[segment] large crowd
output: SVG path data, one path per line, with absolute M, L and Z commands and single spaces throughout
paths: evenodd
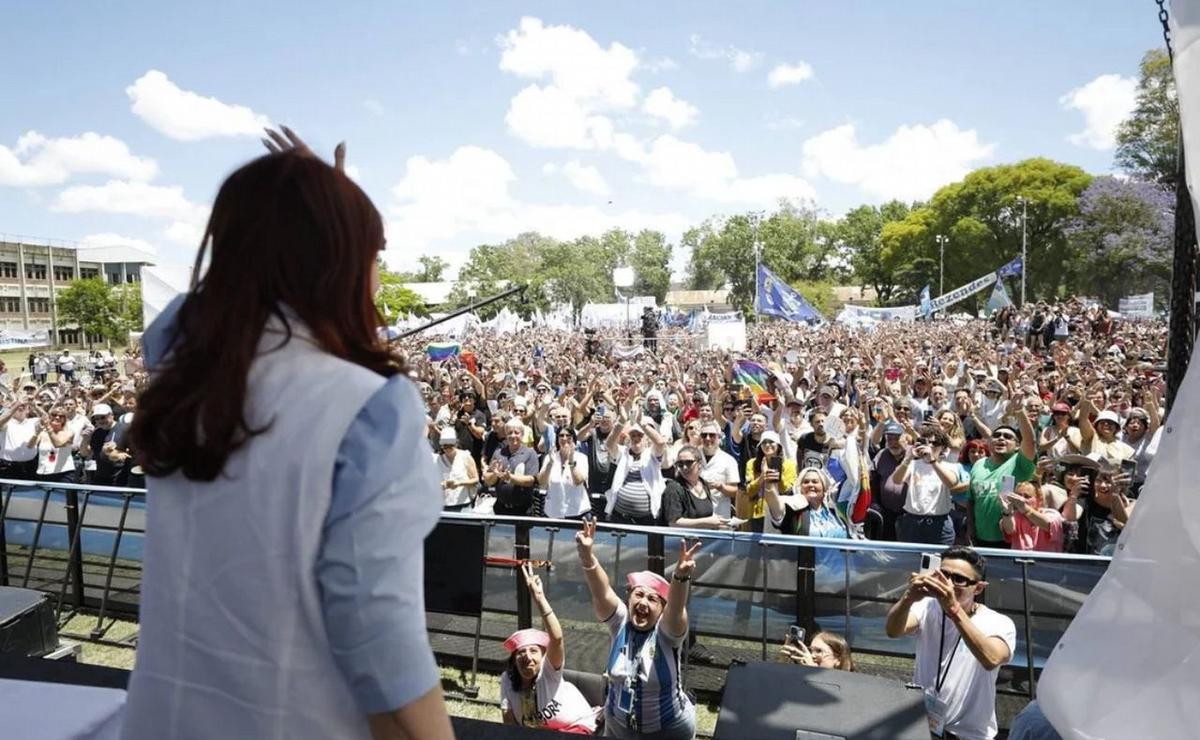
M 410 337 L 398 345 L 427 402 L 429 440 L 441 471 L 447 510 L 578 519 L 588 516 L 619 523 L 758 531 L 1108 555 L 1132 510 L 1157 449 L 1162 419 L 1166 327 L 1159 321 L 1125 321 L 1096 305 L 1075 299 L 1004 310 L 989 319 L 885 322 L 868 329 L 832 324 L 816 327 L 774 322 L 750 326 L 745 352 L 706 349 L 702 338 L 681 329 L 660 328 L 654 349 L 629 358 L 628 343 L 642 339 L 617 329 L 597 332 L 589 342 L 573 332 L 533 327 L 502 335 L 479 330 L 461 337 L 462 355 L 434 362 L 423 352 L 429 336 Z M 737 360 L 753 360 L 769 370 L 766 390 L 738 385 Z

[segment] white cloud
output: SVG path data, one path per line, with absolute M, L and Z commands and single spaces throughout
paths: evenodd
M 693 34 L 690 38 L 689 53 L 701 59 L 718 59 L 725 60 L 733 70 L 739 73 L 748 72 L 757 67 L 764 60 L 764 54 L 760 52 L 742 50 L 731 45 L 723 46 L 714 46 L 705 41 L 699 34 Z
M 376 116 L 382 116 L 385 111 L 384 107 L 381 102 L 375 99 L 365 99 L 362 104 L 367 111 Z
M 650 92 L 645 99 L 642 108 L 645 113 L 665 121 L 674 129 L 678 129 L 694 123 L 699 113 L 698 109 L 686 101 L 676 98 L 668 87 L 659 87 Z
M 670 57 L 660 57 L 641 62 L 640 66 L 650 73 L 657 73 L 669 71 L 673 71 L 679 69 L 679 65 L 675 60 Z
M 617 226 L 628 229 L 653 228 L 677 234 L 687 227 L 689 220 L 675 213 L 653 213 L 635 210 L 612 212 L 593 206 L 525 203 L 517 199 L 509 190 L 517 178 L 508 162 L 494 151 L 474 146 L 462 146 L 444 160 L 431 160 L 421 155 L 408 159 L 404 178 L 391 191 L 394 201 L 387 210 L 389 250 L 384 254 L 391 264 L 402 263 L 434 247 L 455 266 L 461 265 L 467 254 L 467 235 L 480 239 L 506 239 L 531 230 L 559 239 L 570 239 L 586 234 L 596 234 Z M 583 172 L 590 168 L 569 162 L 561 168 L 549 163 L 541 169 L 545 174 Z
M 203 221 L 207 215 L 207 209 L 188 200 L 179 186 L 158 186 L 145 183 L 116 180 L 111 180 L 101 186 L 80 185 L 67 188 L 60 192 L 51 207 L 55 211 L 72 213 L 97 212 L 132 215 L 147 218 L 190 222 Z
M 505 120 L 510 131 L 525 142 L 536 147 L 590 149 L 606 148 L 611 142 L 614 127 L 607 117 L 590 113 L 585 106 L 559 88 L 552 86 L 542 87 L 531 84 L 512 98 Z
M 225 103 L 213 97 L 207 97 L 179 88 L 163 72 L 152 69 L 127 88 L 126 92 L 132 103 L 132 112 L 156 130 L 173 139 L 191 141 L 220 136 L 261 135 L 264 127 L 270 125 L 269 119 L 245 106 Z
M 981 143 L 975 130 L 961 130 L 953 121 L 942 119 L 931 125 L 900 126 L 884 143 L 866 146 L 859 144 L 854 124 L 846 124 L 823 132 L 807 140 L 803 146 L 804 171 L 810 176 L 822 175 L 833 181 L 855 185 L 867 194 L 882 200 L 892 199 L 911 200 L 926 198 L 942 185 L 961 179 L 982 160 L 991 157 L 994 145 Z
M 1097 77 L 1083 86 L 1073 89 L 1058 100 L 1061 106 L 1068 110 L 1078 110 L 1083 114 L 1085 129 L 1067 137 L 1070 142 L 1079 146 L 1085 146 L 1101 150 L 1114 148 L 1117 127 L 1131 113 L 1135 106 L 1137 82 L 1134 78 L 1111 74 L 1105 74 Z
M 629 77 L 638 65 L 637 54 L 630 49 L 614 41 L 606 50 L 586 32 L 570 26 L 546 26 L 538 18 L 524 17 L 516 28 L 497 40 L 501 50 L 500 69 L 524 78 L 540 80 L 549 78 L 554 86 L 571 98 L 614 108 L 628 108 L 634 106 L 639 88 Z
M 88 235 L 79 240 L 79 247 L 84 249 L 88 248 L 121 246 L 133 248 L 154 255 L 158 254 L 155 246 L 146 240 L 109 232 Z
M 765 125 L 769 130 L 780 131 L 802 129 L 806 124 L 806 120 L 797 117 L 782 115 L 775 112 L 768 112 L 765 117 Z
M 159 170 L 154 159 L 133 156 L 124 142 L 110 136 L 89 132 L 70 138 L 49 138 L 35 131 L 29 131 L 18 139 L 14 150 L 0 145 L 0 185 L 21 186 L 27 187 L 62 184 L 76 174 L 97 173 L 139 181 L 152 179 Z
M 646 155 L 644 177 L 650 184 L 667 189 L 684 191 L 699 197 L 724 203 L 753 205 L 766 207 L 774 204 L 781 198 L 808 200 L 815 198 L 815 189 L 800 176 L 779 173 L 747 178 L 740 177 L 733 156 L 727 152 L 709 151 L 694 143 L 680 140 L 670 135 L 663 135 L 654 140 Z
M 596 167 L 583 164 L 576 160 L 571 160 L 562 166 L 561 171 L 573 187 L 585 192 L 601 196 L 607 196 L 611 194 L 611 189 L 606 180 Z
M 768 85 L 772 88 L 778 88 L 783 86 L 797 84 L 813 77 L 813 68 L 808 64 L 802 61 L 794 65 L 785 63 L 776 66 L 768 73 Z

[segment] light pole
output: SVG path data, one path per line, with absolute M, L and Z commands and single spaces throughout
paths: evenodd
M 619 290 L 632 288 L 634 281 L 634 271 L 631 267 L 623 266 L 615 268 L 612 274 L 614 286 Z M 630 314 L 630 301 L 631 295 L 624 296 L 626 305 L 626 326 L 627 332 L 631 337 Z
M 1021 196 L 1017 196 L 1017 200 L 1022 204 L 1022 245 L 1021 258 L 1022 262 L 1021 271 L 1021 305 L 1023 309 L 1026 302 L 1026 290 L 1027 258 L 1026 241 L 1027 201 L 1025 197 Z
M 939 246 L 939 296 L 944 295 L 944 251 L 945 245 L 948 241 L 948 237 L 939 233 L 935 238 Z

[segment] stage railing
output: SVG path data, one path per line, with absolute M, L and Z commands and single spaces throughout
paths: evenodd
M 926 545 L 667 528 L 600 524 L 595 552 L 620 593 L 626 572 L 647 569 L 668 575 L 678 552 L 680 538 L 703 540 L 689 606 L 690 620 L 697 635 L 758 643 L 764 660 L 792 623 L 843 633 L 855 651 L 912 657 L 913 639 L 889 640 L 882 629 L 886 612 L 906 587 L 909 574 L 918 568 L 920 553 L 938 549 Z M 145 521 L 145 490 L 0 480 L 0 584 L 40 589 L 55 596 L 61 626 L 82 609 L 99 616 L 90 634 L 71 636 L 103 642 L 114 616 L 136 617 Z M 1017 625 L 1017 648 L 1008 669 L 1024 677 L 1018 691 L 1032 695 L 1038 670 L 1108 565 L 1106 557 L 980 549 L 988 559 L 988 586 L 982 598 L 987 605 L 1010 616 Z M 552 562 L 542 581 L 560 619 L 590 624 L 595 621 L 573 540 L 579 521 L 446 513 L 442 519 L 447 523 L 480 525 L 484 551 L 493 558 L 546 560 Z M 512 616 L 520 628 L 534 626 L 528 595 L 511 567 L 489 567 L 482 570 L 482 612 Z

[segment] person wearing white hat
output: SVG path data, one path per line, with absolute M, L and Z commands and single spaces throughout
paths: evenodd
M 1120 440 L 1121 418 L 1115 411 L 1108 409 L 1097 412 L 1095 405 L 1090 399 L 1086 397 L 1080 401 L 1079 428 L 1082 442 L 1080 446 L 1081 453 L 1087 455 L 1098 455 L 1112 466 L 1119 466 L 1123 462 L 1133 458 L 1135 452 L 1131 446 Z M 1094 413 L 1095 420 L 1090 419 Z
M 501 695 L 500 707 L 504 723 L 574 734 L 591 735 L 595 732 L 599 708 L 592 708 L 577 687 L 562 678 L 566 657 L 563 630 L 545 594 L 539 576 L 535 575 L 531 564 L 525 563 L 521 568 L 532 602 L 541 614 L 545 630 L 525 629 L 513 633 L 502 645 L 509 654 L 508 667 L 500 681 Z
M 777 496 L 790 491 L 795 482 L 797 469 L 795 460 L 786 458 L 783 454 L 783 449 L 779 435 L 774 430 L 762 433 L 755 456 L 747 461 L 746 473 L 747 483 L 745 495 L 739 497 L 737 509 L 739 518 L 763 520 L 766 513 L 765 494 L 768 489 L 773 489 Z
M 434 454 L 434 459 L 439 467 L 443 497 L 443 508 L 448 511 L 461 511 L 472 504 L 479 479 L 478 470 L 469 452 L 458 449 L 458 435 L 454 427 L 445 427 L 439 433 L 439 452 Z

